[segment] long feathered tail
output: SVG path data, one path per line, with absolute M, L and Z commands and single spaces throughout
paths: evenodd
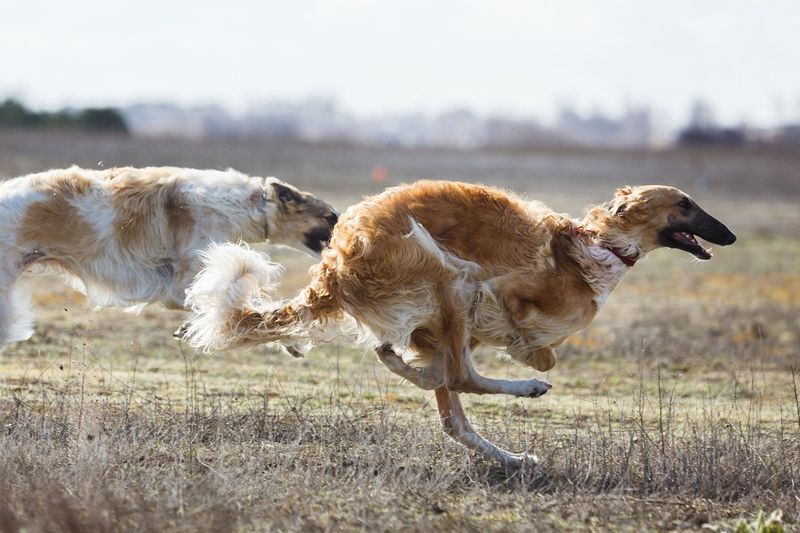
M 283 267 L 270 261 L 268 257 L 250 249 L 247 244 L 213 244 L 201 254 L 203 268 L 187 291 L 187 305 L 194 311 L 183 337 L 191 345 L 207 352 L 224 350 L 242 345 L 278 341 L 293 355 L 300 356 L 313 345 L 330 341 L 347 331 L 344 318 L 337 306 L 331 304 L 330 298 L 321 299 L 313 283 L 292 300 L 274 300 L 273 295 L 280 282 Z

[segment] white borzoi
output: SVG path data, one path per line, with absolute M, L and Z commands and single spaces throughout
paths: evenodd
M 185 290 L 200 269 L 199 252 L 213 242 L 242 241 L 253 243 L 267 241 L 309 251 L 318 256 L 339 216 L 336 210 L 323 201 L 274 178 L 250 177 L 232 170 L 222 171 L 165 167 L 89 170 L 73 167 L 19 177 L 0 183 L 0 347 L 29 338 L 34 330 L 30 302 L 24 279 L 29 274 L 57 271 L 98 306 L 132 306 L 161 303 L 170 308 L 184 308 Z

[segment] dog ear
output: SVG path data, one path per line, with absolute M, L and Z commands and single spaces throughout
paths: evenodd
M 274 181 L 271 185 L 272 185 L 276 197 L 281 203 L 289 205 L 302 203 L 302 198 L 298 192 L 292 188 L 283 184 Z
M 601 206 L 606 212 L 612 216 L 616 216 L 624 214 L 628 207 L 628 202 L 616 198 L 613 200 L 605 203 Z
M 614 198 L 609 207 L 609 210 L 613 216 L 618 216 L 624 214 L 628 207 L 627 197 L 631 195 L 633 191 L 631 186 L 624 186 L 616 190 Z

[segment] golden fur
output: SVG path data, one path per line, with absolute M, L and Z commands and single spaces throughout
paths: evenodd
M 610 203 L 590 209 L 583 220 L 576 220 L 498 189 L 465 183 L 424 181 L 392 189 L 348 209 L 335 227 L 329 249 L 323 253 L 322 261 L 311 269 L 312 283 L 295 299 L 270 309 L 258 308 L 250 294 L 242 297 L 213 333 L 221 346 L 246 342 L 313 340 L 327 321 L 351 316 L 379 340 L 378 357 L 394 372 L 425 389 L 435 389 L 444 429 L 467 446 L 510 464 L 525 458 L 497 448 L 480 437 L 470 426 L 459 403 L 458 393 L 502 393 L 534 397 L 546 393 L 550 386 L 540 380 L 499 380 L 482 377 L 472 366 L 468 351 L 481 343 L 501 348 L 519 362 L 545 372 L 556 364 L 555 348 L 572 334 L 588 325 L 619 281 L 636 260 L 664 244 L 665 231 L 698 221 L 701 214 L 715 223 L 716 240 L 731 241 L 732 234 L 697 207 L 694 213 L 682 207 L 692 200 L 672 187 L 652 186 L 619 189 Z M 394 348 L 411 350 L 405 359 L 396 353 Z M 207 332 L 196 327 L 193 332 L 198 337 Z

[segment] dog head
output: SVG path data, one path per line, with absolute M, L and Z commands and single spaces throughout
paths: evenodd
M 676 248 L 687 252 L 702 260 L 709 260 L 713 255 L 697 242 L 696 236 L 717 245 L 726 246 L 736 242 L 736 236 L 723 224 L 707 213 L 687 194 L 674 187 L 651 185 L 649 186 L 625 187 L 617 190 L 611 201 L 589 212 L 588 221 L 601 229 L 600 238 L 608 246 L 614 247 L 627 256 L 635 257 L 661 247 Z
M 338 211 L 325 202 L 309 193 L 301 191 L 290 185 L 274 178 L 268 178 L 264 185 L 264 197 L 275 207 L 269 211 L 266 231 L 268 239 L 273 243 L 286 245 L 299 249 L 305 248 L 317 256 L 329 242 L 332 230 L 338 220 L 339 215 Z

